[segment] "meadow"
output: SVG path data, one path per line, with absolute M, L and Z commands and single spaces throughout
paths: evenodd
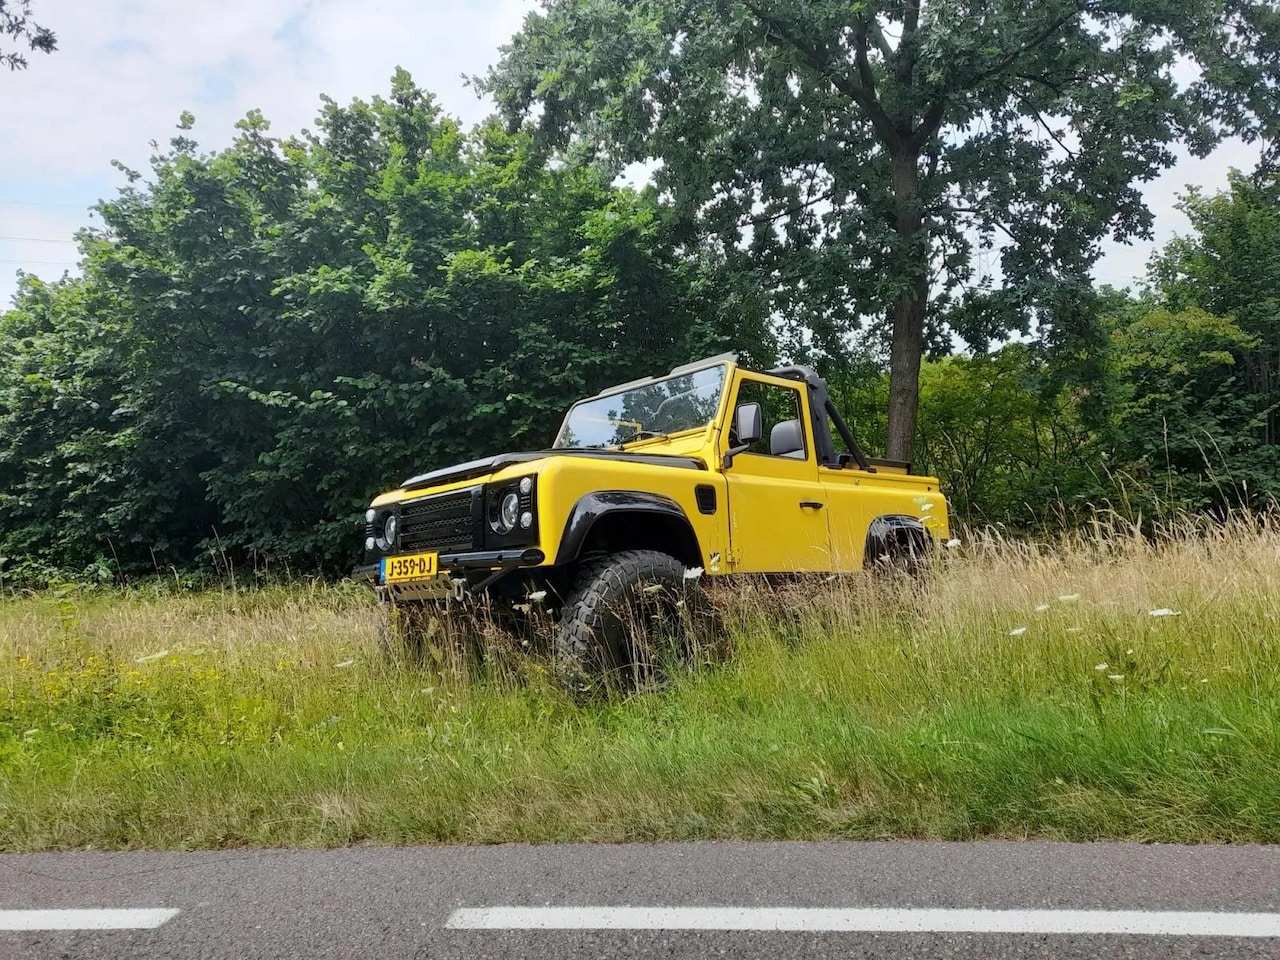
M 379 652 L 373 597 L 357 585 L 308 583 L 191 592 L 158 583 L 103 591 L 67 586 L 0 596 L 0 850 L 147 848 L 723 838 L 1027 837 L 1199 842 L 1280 841 L 1280 526 L 1266 517 L 1240 517 L 1223 526 L 1183 523 L 1152 536 L 1105 521 L 1050 543 L 1011 542 L 990 531 L 966 533 L 959 548 L 939 553 L 924 584 L 871 575 L 773 590 L 758 584 L 718 592 L 729 644 L 716 663 L 678 672 L 658 691 L 586 705 L 573 703 L 549 682 L 546 660 L 508 644 L 470 679 L 444 666 L 391 663 Z

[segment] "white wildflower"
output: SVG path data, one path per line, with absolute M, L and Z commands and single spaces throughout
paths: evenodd
M 155 653 L 136 658 L 135 662 L 140 663 L 157 660 L 165 657 L 169 655 L 171 651 L 168 648 Z
M 684 580 L 689 581 L 695 581 L 701 578 L 704 572 L 703 567 L 694 567 L 685 570 L 683 576 Z
M 1099 672 L 1107 670 L 1109 666 L 1105 661 L 1096 665 L 1094 669 Z
M 1152 617 L 1160 617 L 1179 616 L 1181 612 L 1168 608 L 1158 608 L 1149 611 L 1149 615 Z
M 1019 636 L 1027 632 L 1028 627 L 1024 625 L 1011 629 L 1008 634 L 1010 636 Z
M 1065 603 L 1071 603 L 1079 601 L 1081 595 L 1077 593 L 1073 593 L 1069 594 L 1060 595 L 1057 597 L 1058 601 Z
M 935 504 L 928 502 L 926 502 L 920 505 L 920 511 L 925 512 L 932 510 Z
M 1125 678 L 1123 674 L 1109 674 L 1107 678 L 1116 681 L 1121 681 Z
M 1044 603 L 1035 606 L 1034 611 L 1038 613 L 1044 612 L 1050 609 L 1050 604 Z
M 334 668 L 345 668 L 354 665 L 355 661 L 354 659 L 348 659 L 334 664 Z
M 945 540 L 944 547 L 953 549 L 961 545 L 961 541 L 957 538 L 953 538 L 946 541 Z
M 643 592 L 649 594 L 655 594 L 660 592 L 664 589 L 662 584 L 651 584 L 643 588 Z
M 1082 632 L 1083 628 L 1078 626 L 1067 627 L 1065 632 L 1070 633 L 1077 633 Z
M 528 599 L 533 602 L 541 602 L 547 595 L 547 591 L 544 590 L 532 591 L 528 596 Z

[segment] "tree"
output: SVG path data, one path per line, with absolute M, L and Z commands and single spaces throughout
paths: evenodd
M 1232 319 L 1255 341 L 1253 347 L 1240 355 L 1239 386 L 1249 394 L 1258 416 L 1254 441 L 1269 446 L 1280 445 L 1280 172 L 1260 171 L 1254 178 L 1231 172 L 1228 190 L 1209 197 L 1191 187 L 1179 207 L 1189 217 L 1194 233 L 1171 241 L 1152 264 L 1152 279 L 1158 296 L 1171 311 L 1196 309 Z
M 326 99 L 313 134 L 277 139 L 257 112 L 246 116 L 231 147 L 213 154 L 200 152 L 187 114 L 169 145 L 113 199 L 97 206 L 104 227 L 82 234 L 83 278 L 52 285 L 28 280 L 14 310 L 0 319 L 0 555 L 69 567 L 141 571 L 197 565 L 201 554 L 286 563 L 295 571 L 347 572 L 358 551 L 360 518 L 371 496 L 431 467 L 512 449 L 548 446 L 570 401 L 601 388 L 748 342 L 769 362 L 765 317 L 742 291 L 726 288 L 696 248 L 679 253 L 655 194 L 614 187 L 595 166 L 545 164 L 528 137 L 490 124 L 468 134 L 401 70 L 387 96 L 340 105 Z
M 50 30 L 31 21 L 32 0 L 0 0 L 0 35 L 20 44 L 24 44 L 32 51 L 51 53 L 56 49 L 56 35 Z M 21 52 L 0 52 L 0 63 L 5 64 L 13 71 L 27 67 L 27 61 Z
M 616 171 L 632 161 L 659 161 L 654 180 L 683 215 L 689 234 L 716 237 L 728 267 L 753 273 L 776 313 L 799 329 L 794 341 L 837 356 L 849 331 L 868 319 L 889 343 L 888 456 L 912 459 L 921 353 L 953 330 L 979 349 L 1002 334 L 1039 325 L 1057 342 L 1094 333 L 1089 272 L 1104 235 L 1122 239 L 1148 234 L 1151 220 L 1137 186 L 1173 163 L 1175 142 L 1202 156 L 1228 132 L 1249 140 L 1275 134 L 1280 14 L 1268 0 L 992 0 L 964 3 L 953 0 L 790 0 L 545 0 L 543 12 L 532 14 L 481 85 L 494 95 L 512 125 L 531 117 L 548 146 L 590 154 Z M 975 251 L 998 249 L 1001 285 L 971 285 Z
M 1112 418 L 1105 437 L 1113 452 L 1111 460 L 1136 486 L 1123 491 L 1128 501 L 1148 514 L 1266 502 L 1280 480 L 1280 447 L 1260 445 L 1256 439 L 1265 417 L 1244 382 L 1244 360 L 1261 345 L 1230 317 L 1216 316 L 1193 306 L 1175 312 L 1147 301 L 1134 301 L 1106 321 L 1111 330 L 1108 357 Z

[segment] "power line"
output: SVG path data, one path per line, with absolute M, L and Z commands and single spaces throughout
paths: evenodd
M 0 235 L 0 241 L 27 242 L 68 243 L 74 244 L 77 240 L 71 239 L 43 238 L 36 237 L 8 236 Z
M 94 201 L 87 203 L 63 203 L 47 201 L 35 201 L 0 197 L 0 206 L 21 206 L 39 208 L 54 208 L 77 209 L 89 211 L 89 207 L 99 201 Z

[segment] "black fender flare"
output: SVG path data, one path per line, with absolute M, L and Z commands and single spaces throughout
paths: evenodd
M 554 561 L 557 566 L 576 561 L 593 528 L 603 517 L 623 514 L 659 516 L 676 521 L 684 528 L 696 551 L 700 551 L 696 534 L 685 510 L 674 500 L 664 495 L 634 490 L 609 490 L 592 492 L 581 497 L 569 513 Z
M 921 555 L 929 542 L 929 534 L 923 522 L 919 518 L 909 515 L 891 514 L 877 517 L 869 523 L 864 552 L 864 564 L 878 559 L 891 553 L 891 544 L 897 544 L 905 539 L 916 544 Z

